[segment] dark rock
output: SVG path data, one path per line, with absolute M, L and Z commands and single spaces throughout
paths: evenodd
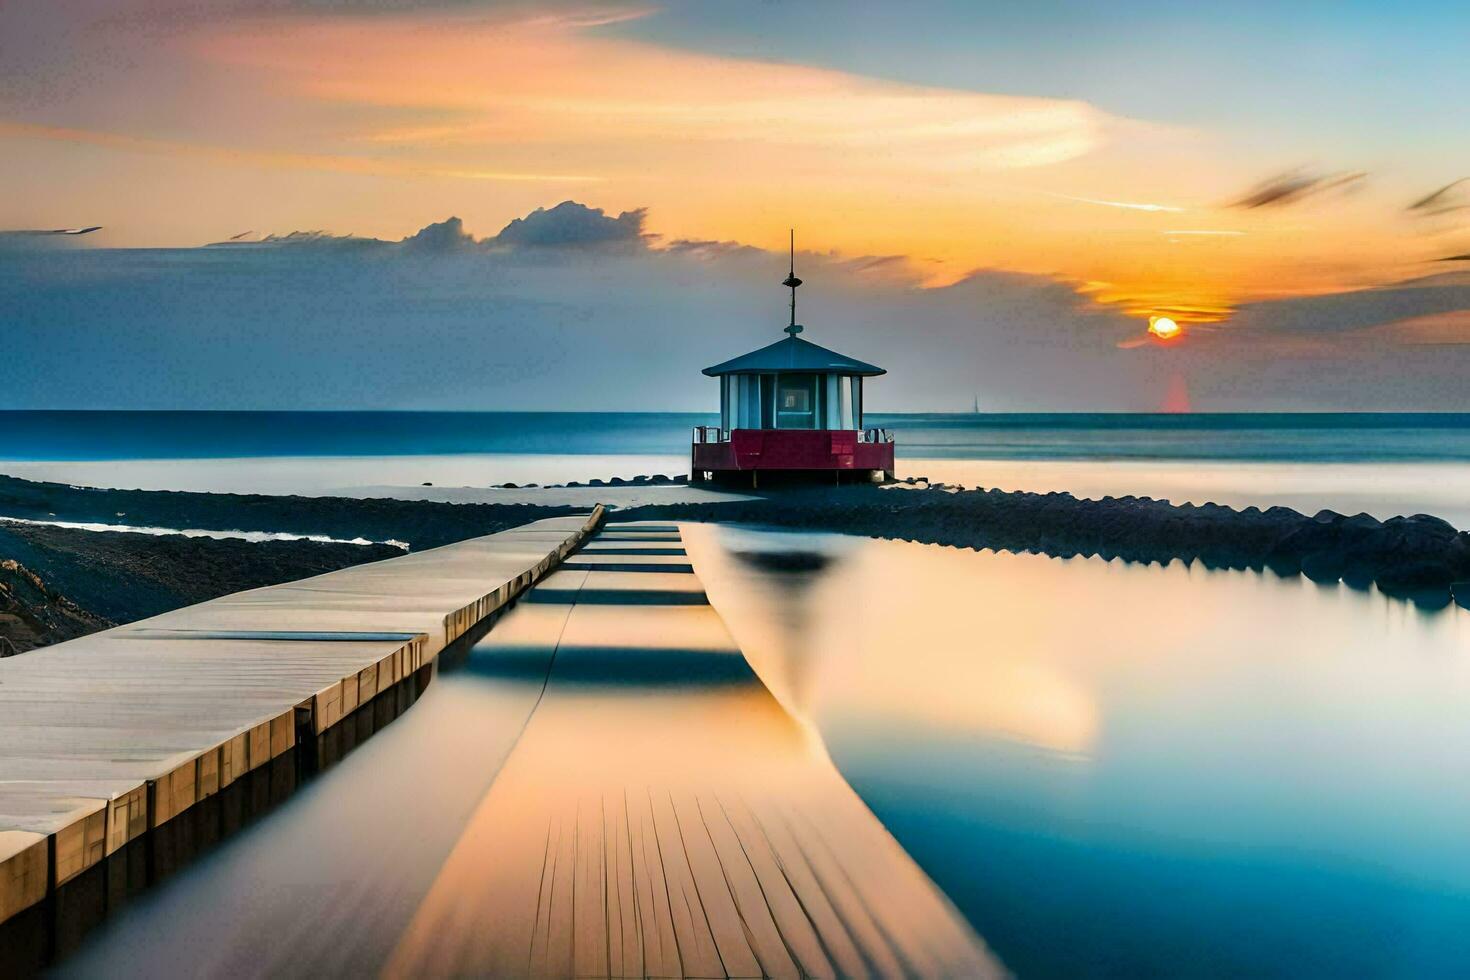
M 81 607 L 58 591 L 25 566 L 14 560 L 0 558 L 0 657 L 15 655 L 43 646 L 88 634 L 116 624 Z M 74 531 L 82 535 L 95 532 Z
M 1435 516 L 1424 514 L 1416 514 L 1406 519 L 1416 526 L 1431 530 L 1435 533 L 1448 537 L 1457 535 L 1459 532 L 1448 522 Z

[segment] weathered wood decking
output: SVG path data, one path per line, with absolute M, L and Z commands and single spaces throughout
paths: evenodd
M 1004 973 L 973 931 L 841 778 L 816 735 L 788 714 L 754 674 L 709 602 L 672 525 L 613 524 L 538 586 L 476 648 L 476 671 L 541 693 L 522 734 L 403 934 L 385 972 L 391 976 L 990 976 Z
M 447 645 L 551 570 L 601 520 L 600 507 L 591 516 L 543 520 L 501 533 L 288 584 L 235 594 L 0 662 L 0 923 L 125 845 L 296 746 L 298 732 L 320 734 L 433 659 Z

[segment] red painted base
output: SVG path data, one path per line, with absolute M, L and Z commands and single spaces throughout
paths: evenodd
M 860 442 L 857 430 L 747 430 L 732 430 L 728 442 L 691 444 L 691 476 L 702 472 L 725 473 L 769 470 L 798 471 L 863 470 L 880 471 L 891 476 L 894 468 L 894 446 L 892 442 Z

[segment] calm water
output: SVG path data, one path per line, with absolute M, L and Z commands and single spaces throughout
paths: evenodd
M 855 538 L 693 526 L 684 539 L 716 607 L 787 714 L 822 740 L 847 782 L 1020 977 L 1116 976 L 1413 977 L 1458 975 L 1470 952 L 1470 612 L 1425 617 L 1383 596 L 1262 575 L 985 553 Z M 535 706 L 527 687 L 475 668 L 444 674 L 411 711 L 258 825 L 126 908 L 68 966 L 77 975 L 153 975 L 187 959 L 200 974 L 345 968 L 385 957 L 412 917 Z M 740 555 L 772 551 L 820 553 L 829 563 L 815 572 L 772 572 Z M 587 726 L 614 722 L 617 712 L 589 700 L 580 710 Z M 740 716 L 705 712 L 687 724 L 737 723 Z M 564 744 L 568 756 L 588 751 L 580 737 Z
M 982 553 L 895 542 L 726 530 L 699 569 L 719 607 L 760 673 L 794 713 L 817 726 L 841 772 L 1019 976 L 1443 976 L 1461 974 L 1470 954 L 1470 613 L 1426 617 L 1381 596 L 1264 575 Z M 807 574 L 766 573 L 724 552 L 794 548 L 830 555 L 827 569 Z
M 718 423 L 716 415 L 694 413 L 312 412 L 0 411 L 0 460 L 94 460 L 495 454 L 676 455 L 687 448 L 691 426 Z M 900 455 L 925 459 L 1196 459 L 1316 462 L 1407 461 L 1470 461 L 1470 414 L 1440 413 L 1287 414 L 1197 414 L 1175 415 L 1112 413 L 1028 414 L 868 414 L 866 424 L 894 429 Z
M 686 472 L 689 428 L 715 420 L 699 414 L 404 413 L 0 412 L 0 473 L 88 485 L 272 493 L 361 493 L 410 495 L 425 482 L 440 487 L 487 487 L 505 482 L 541 484 L 643 474 Z M 1086 496 L 1140 494 L 1182 501 L 1292 506 L 1310 513 L 1324 507 L 1385 517 L 1424 511 L 1470 527 L 1470 416 L 1449 414 L 1264 415 L 872 415 L 867 421 L 896 431 L 899 475 L 1018 490 L 1067 490 Z

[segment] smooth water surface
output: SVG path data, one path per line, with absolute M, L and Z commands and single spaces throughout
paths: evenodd
M 843 775 L 1012 969 L 1022 976 L 1443 976 L 1461 973 L 1470 952 L 1470 612 L 1427 616 L 1381 595 L 1258 574 L 973 552 L 909 543 L 725 529 L 693 552 L 712 597 L 760 674 L 794 713 L 816 726 Z M 727 553 L 794 550 L 829 556 L 821 571 L 781 572 Z
M 471 454 L 630 455 L 654 456 L 686 453 L 692 426 L 719 423 L 716 413 L 398 412 L 0 411 L 0 460 L 51 460 L 195 459 L 348 456 L 434 456 Z M 1470 461 L 1470 413 L 1225 413 L 1203 414 L 1072 413 L 869 414 L 864 424 L 893 430 L 901 456 L 920 459 L 1207 459 L 1314 462 L 1405 461 Z
M 499 483 L 544 484 L 687 472 L 690 428 L 716 419 L 696 413 L 250 412 L 47 412 L 0 412 L 0 473 L 91 486 L 202 491 L 423 497 L 465 488 L 479 497 L 457 494 L 445 499 L 503 499 Z M 965 485 L 1045 492 L 1062 489 L 1087 497 L 1134 494 L 1174 500 L 1263 507 L 1280 504 L 1311 513 L 1323 508 L 1381 517 L 1427 512 L 1470 527 L 1470 416 L 1453 414 L 1144 415 L 1082 414 L 869 415 L 868 424 L 892 428 L 897 439 L 898 473 Z

